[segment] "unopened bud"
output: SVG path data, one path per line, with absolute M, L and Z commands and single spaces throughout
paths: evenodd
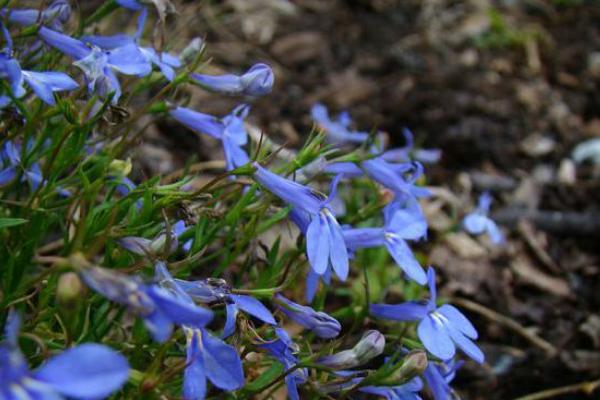
M 108 169 L 109 169 L 109 175 L 120 176 L 128 176 L 132 169 L 132 164 L 130 159 L 124 160 L 120 160 L 116 159 L 110 162 Z
M 366 332 L 358 343 L 352 349 L 342 351 L 333 355 L 322 358 L 319 362 L 321 364 L 334 369 L 344 369 L 353 368 L 364 364 L 378 356 L 383 352 L 385 344 L 385 337 L 379 332 L 375 330 L 371 330 Z
M 204 47 L 204 42 L 201 38 L 197 37 L 192 39 L 188 45 L 181 51 L 180 56 L 180 60 L 185 64 L 189 64 L 193 62 L 201 52 Z
M 356 356 L 361 365 L 374 358 L 378 356 L 383 352 L 385 344 L 385 338 L 383 334 L 376 330 L 370 330 L 365 333 L 361 339 L 355 346 L 353 350 L 356 354 Z
M 83 291 L 84 287 L 79 277 L 76 273 L 72 272 L 68 272 L 61 275 L 58 281 L 56 294 L 58 303 L 66 307 L 70 307 L 80 299 Z
M 428 360 L 425 352 L 421 350 L 414 350 L 407 354 L 395 370 L 389 375 L 378 383 L 380 384 L 390 386 L 400 385 L 423 373 L 427 367 L 428 363 Z

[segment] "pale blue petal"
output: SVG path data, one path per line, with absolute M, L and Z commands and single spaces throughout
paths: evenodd
M 1 171 L 0 172 L 0 185 L 5 185 L 9 183 L 16 178 L 16 168 L 13 166 L 9 166 L 9 167 Z
M 202 355 L 206 374 L 209 380 L 216 386 L 225 390 L 234 390 L 243 386 L 245 380 L 241 361 L 234 347 L 227 344 L 221 340 L 212 336 L 207 331 L 202 331 Z
M 472 339 L 477 339 L 478 335 L 477 331 L 468 319 L 457 309 L 453 305 L 445 304 L 438 308 L 438 312 L 447 318 L 450 324 L 461 332 L 468 337 Z
M 427 234 L 427 221 L 420 215 L 404 210 L 397 210 L 393 215 L 386 228 L 390 232 L 394 233 L 403 239 L 410 240 L 416 240 L 421 238 Z
M 369 248 L 381 246 L 385 243 L 384 238 L 384 232 L 382 228 L 357 228 L 353 229 L 342 230 L 343 237 L 347 247 L 353 250 L 356 250 L 362 248 Z
M 435 322 L 429 315 L 427 318 L 422 319 L 418 326 L 417 331 L 419 338 L 427 350 L 435 356 L 443 360 L 447 360 L 451 358 L 455 355 L 456 349 L 454 343 L 445 327 Z
M 259 319 L 268 324 L 276 325 L 277 323 L 270 311 L 258 300 L 250 296 L 243 295 L 239 295 L 231 294 L 230 297 L 237 305 L 240 309 L 249 314 Z
M 342 234 L 342 230 L 340 226 L 332 215 L 327 215 L 327 224 L 329 232 L 330 244 L 329 252 L 330 252 L 329 258 L 336 274 L 341 281 L 345 281 L 347 279 L 349 271 L 349 264 L 347 248 Z
M 435 307 L 435 304 L 437 300 L 436 278 L 435 271 L 433 267 L 429 267 L 427 271 L 427 282 L 430 295 L 430 297 L 429 301 L 430 307 Z
M 114 49 L 108 53 L 108 64 L 119 72 L 128 75 L 144 76 L 150 74 L 152 70 L 151 65 L 135 44 L 131 44 Z
M 49 29 L 45 27 L 41 27 L 38 32 L 43 41 L 67 55 L 76 60 L 81 60 L 90 54 L 91 50 L 82 42 L 69 36 L 63 34 Z
M 224 125 L 214 116 L 194 111 L 190 109 L 182 107 L 177 107 L 169 112 L 170 115 L 179 122 L 196 132 L 206 134 L 217 139 L 221 139 L 224 131 Z
M 123 355 L 103 345 L 88 343 L 67 350 L 47 362 L 35 372 L 35 377 L 40 380 L 53 386 L 56 391 L 68 397 L 79 399 L 99 399 L 107 397 L 122 386 L 127 380 L 129 373 L 129 364 Z
M 238 305 L 231 303 L 226 303 L 226 319 L 225 324 L 222 335 L 222 338 L 227 338 L 232 335 L 235 331 L 238 311 Z
M 497 245 L 501 244 L 505 242 L 504 236 L 497 225 L 494 221 L 488 218 L 486 226 L 486 230 L 492 242 Z
M 391 238 L 386 241 L 386 247 L 393 258 L 398 265 L 406 274 L 409 278 L 421 285 L 424 285 L 427 281 L 427 276 L 405 241 L 401 239 Z
M 475 343 L 474 343 L 457 329 L 455 328 L 453 324 L 450 323 L 445 325 L 451 338 L 458 347 L 468 356 L 480 364 L 484 362 L 485 357 L 483 353 Z
M 320 214 L 313 218 L 307 230 L 306 238 L 307 246 L 307 253 L 310 264 L 315 273 L 322 275 L 326 270 L 328 266 L 329 260 L 330 243 L 328 227 L 323 218 Z
M 378 318 L 400 321 L 417 321 L 422 319 L 427 316 L 427 307 L 425 304 L 417 302 L 407 302 L 395 305 L 381 304 L 370 304 L 370 314 Z
M 472 234 L 479 234 L 483 233 L 487 226 L 488 218 L 485 216 L 477 212 L 466 215 L 463 221 L 463 225 L 466 231 Z
M 200 339 L 198 331 L 194 331 L 188 341 L 186 349 L 186 367 L 184 371 L 183 384 L 183 398 L 186 400 L 204 400 L 205 398 L 207 389 L 206 384 L 206 376 L 204 370 L 203 359 L 199 349 L 199 341 Z
M 117 35 L 108 36 L 90 35 L 81 37 L 81 41 L 92 44 L 101 48 L 105 50 L 111 50 L 116 48 L 121 47 L 135 43 L 133 39 L 129 36 L 124 34 L 115 34 Z
M 213 317 L 212 311 L 203 308 L 179 299 L 170 294 L 167 290 L 154 286 L 148 290 L 148 294 L 155 302 L 157 307 L 172 321 L 179 324 L 186 324 L 197 327 L 202 327 L 211 321 Z

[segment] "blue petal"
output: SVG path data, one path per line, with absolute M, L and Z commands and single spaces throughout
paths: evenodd
M 41 27 L 38 32 L 43 41 L 67 55 L 76 60 L 82 59 L 89 55 L 91 51 L 84 43 L 71 37 L 44 27 Z
M 401 321 L 415 321 L 423 319 L 427 316 L 427 306 L 422 303 L 414 302 L 406 302 L 404 303 L 395 305 L 381 304 L 371 304 L 370 308 L 370 312 L 374 317 L 380 318 Z
M 306 236 L 307 246 L 307 253 L 310 264 L 312 268 L 317 274 L 322 275 L 326 270 L 328 266 L 330 248 L 329 229 L 324 220 L 324 216 L 321 213 L 313 218 L 308 228 Z
M 54 105 L 55 103 L 53 91 L 70 90 L 77 88 L 78 84 L 67 75 L 59 72 L 43 72 L 23 71 L 23 77 L 39 98 L 48 104 Z
M 105 50 L 111 50 L 120 47 L 132 44 L 134 43 L 133 39 L 129 36 L 124 34 L 116 34 L 118 35 L 106 36 L 92 35 L 80 37 L 83 42 L 90 43 L 101 48 Z
M 484 362 L 485 357 L 483 353 L 476 344 L 473 343 L 473 342 L 457 329 L 456 329 L 452 323 L 448 323 L 446 326 L 448 332 L 451 338 L 458 347 L 468 356 L 480 364 Z
M 157 307 L 172 321 L 178 324 L 186 324 L 198 327 L 202 327 L 211 321 L 213 317 L 212 311 L 199 307 L 194 304 L 183 301 L 173 296 L 167 290 L 154 286 L 148 290 L 148 294 L 155 302 Z
M 9 166 L 9 167 L 1 171 L 0 172 L 0 185 L 4 185 L 11 182 L 16 176 L 16 168 L 13 166 Z
M 226 320 L 222 336 L 224 339 L 230 336 L 235 332 L 237 316 L 238 312 L 238 305 L 229 303 L 226 306 Z
M 309 188 L 290 180 L 284 178 L 267 170 L 257 163 L 252 163 L 256 170 L 254 176 L 257 181 L 271 192 L 287 203 L 311 214 L 317 214 L 321 208 L 321 204 L 325 199 L 325 197 Z
M 443 360 L 447 360 L 453 357 L 456 351 L 455 346 L 448 332 L 444 326 L 435 322 L 429 315 L 427 318 L 422 319 L 418 326 L 417 331 L 419 338 L 427 350 L 435 356 Z
M 353 250 L 364 248 L 378 247 L 384 244 L 384 232 L 382 228 L 358 228 L 354 229 L 342 230 L 343 237 L 347 247 Z
M 410 240 L 416 240 L 426 235 L 427 229 L 427 221 L 420 215 L 404 210 L 398 210 L 393 215 L 388 223 L 386 228 L 387 230 L 396 234 L 403 239 Z
M 386 240 L 386 247 L 399 267 L 405 272 L 408 277 L 423 286 L 427 281 L 427 276 L 405 241 L 401 239 L 394 238 Z
M 463 225 L 466 231 L 472 234 L 481 234 L 486 229 L 488 218 L 476 212 L 475 213 L 471 213 L 466 216 L 463 220 Z
M 124 74 L 142 76 L 148 75 L 152 70 L 151 65 L 135 44 L 130 44 L 112 50 L 108 54 L 108 64 L 119 72 Z
M 212 336 L 207 332 L 203 330 L 202 335 L 202 355 L 206 374 L 209 380 L 216 386 L 225 390 L 234 390 L 244 386 L 244 375 L 241 361 L 234 347 L 227 344 L 219 339 Z
M 497 245 L 502 244 L 504 241 L 504 236 L 494 221 L 488 218 L 486 226 L 486 230 L 492 242 Z
M 72 348 L 51 359 L 39 368 L 35 373 L 36 378 L 53 386 L 56 391 L 66 396 L 78 399 L 97 399 L 104 398 L 120 388 L 127 380 L 129 373 L 129 365 L 124 356 L 103 345 L 89 343 Z
M 314 272 L 311 268 L 308 272 L 306 280 L 306 288 L 305 297 L 307 302 L 310 303 L 313 301 L 315 295 L 318 288 L 318 284 L 320 279 L 320 275 Z
M 289 374 L 285 376 L 286 389 L 287 387 L 288 398 L 291 400 L 300 400 L 300 399 L 297 386 L 297 382 L 295 377 L 293 374 Z
M 122 7 L 135 11 L 138 11 L 145 7 L 137 0 L 116 0 L 117 4 L 118 4 Z
M 178 107 L 168 113 L 179 122 L 191 129 L 199 133 L 203 133 L 215 138 L 221 139 L 223 134 L 224 128 L 223 124 L 215 116 L 197 112 L 187 108 L 182 107 Z
M 228 137 L 224 137 L 222 142 L 226 161 L 227 169 L 230 170 L 240 167 L 250 162 L 250 159 L 247 153 L 240 147 L 234 143 L 232 143 Z
M 187 352 L 186 361 L 187 365 L 184 372 L 183 383 L 183 398 L 186 400 L 204 400 L 206 393 L 206 376 L 204 370 L 203 359 L 199 349 L 199 340 L 200 340 L 198 331 L 194 331 L 188 339 L 186 351 Z
M 423 375 L 427 382 L 427 384 L 432 393 L 434 400 L 447 400 L 452 397 L 450 397 L 451 389 L 448 383 L 441 373 L 437 365 L 432 362 L 429 362 Z
M 170 318 L 167 317 L 161 310 L 156 310 L 144 318 L 144 322 L 146 327 L 150 332 L 151 335 L 154 340 L 160 343 L 163 343 L 169 339 L 173 331 L 173 324 Z
M 334 270 L 341 281 L 345 281 L 347 279 L 349 271 L 349 265 L 347 248 L 342 234 L 342 230 L 340 226 L 332 215 L 328 212 L 327 219 L 327 225 L 329 230 L 330 246 L 329 253 L 330 251 L 330 260 Z
M 194 73 L 190 77 L 207 89 L 217 92 L 229 94 L 237 94 L 241 92 L 243 88 L 239 76 L 230 74 L 215 76 Z
M 427 282 L 430 295 L 430 297 L 429 301 L 430 307 L 435 307 L 435 304 L 437 300 L 437 293 L 436 284 L 435 271 L 433 267 L 429 267 L 427 271 Z
M 471 339 L 477 339 L 478 335 L 477 331 L 468 319 L 457 309 L 453 305 L 445 304 L 439 307 L 437 311 L 447 318 L 449 322 L 454 327 Z
M 337 175 L 340 174 L 344 175 L 346 177 L 359 177 L 364 175 L 364 171 L 360 168 L 354 163 L 350 162 L 337 162 L 339 163 L 334 163 L 326 165 L 324 169 L 325 172 L 335 174 Z
M 259 319 L 268 324 L 276 325 L 277 323 L 270 311 L 258 300 L 250 296 L 240 295 L 231 294 L 230 297 L 237 305 L 240 309 L 249 314 Z

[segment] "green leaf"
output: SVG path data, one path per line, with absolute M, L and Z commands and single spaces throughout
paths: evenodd
M 16 226 L 24 224 L 28 222 L 28 220 L 20 218 L 0 218 L 0 229 L 10 227 Z

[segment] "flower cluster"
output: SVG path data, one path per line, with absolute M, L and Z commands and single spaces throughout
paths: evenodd
M 404 147 L 386 146 L 387 134 L 354 130 L 348 111 L 333 117 L 322 103 L 311 108 L 315 133 L 288 163 L 270 145 L 273 140 L 252 140 L 250 102 L 273 91 L 274 72 L 266 63 L 256 62 L 243 72 L 211 75 L 200 69 L 203 54 L 197 40 L 181 53 L 150 40 L 146 27 L 155 20 L 154 31 L 165 28 L 165 15 L 175 7 L 169 1 L 111 0 L 73 28 L 69 1 L 54 0 L 42 8 L 0 8 L 3 47 L 0 51 L 0 101 L 2 140 L 0 144 L 0 256 L 5 262 L 0 273 L 0 321 L 4 321 L 4 339 L 0 345 L 0 399 L 101 399 L 121 391 L 121 398 L 168 397 L 201 400 L 220 392 L 236 392 L 235 398 L 255 398 L 284 385 L 289 398 L 348 397 L 354 392 L 393 399 L 417 399 L 426 390 L 437 400 L 452 398 L 450 383 L 461 363 L 457 349 L 479 364 L 485 356 L 475 342 L 478 332 L 465 315 L 452 305 L 437 303 L 435 272 L 416 246 L 427 239 L 428 224 L 421 200 L 433 195 L 425 183 L 425 166 L 440 161 L 440 150 L 416 148 L 412 132 L 403 129 Z M 167 177 L 144 178 L 133 166 L 131 149 L 143 136 L 142 116 L 168 119 L 200 135 L 219 140 L 226 168 L 206 182 L 193 164 Z M 200 90 L 241 100 L 228 114 L 216 116 L 190 107 L 179 96 L 182 90 Z M 488 215 L 492 197 L 483 193 L 477 209 L 464 217 L 463 228 L 473 234 L 487 233 L 494 244 L 505 242 L 501 230 Z M 98 22 L 114 12 L 137 16 L 133 33 L 97 35 Z M 400 289 L 405 301 L 386 304 L 387 289 Z M 282 231 L 293 229 L 290 221 L 300 233 L 296 243 L 284 243 Z M 368 278 L 377 274 L 382 289 L 371 293 Z M 18 341 L 21 321 L 27 334 Z

